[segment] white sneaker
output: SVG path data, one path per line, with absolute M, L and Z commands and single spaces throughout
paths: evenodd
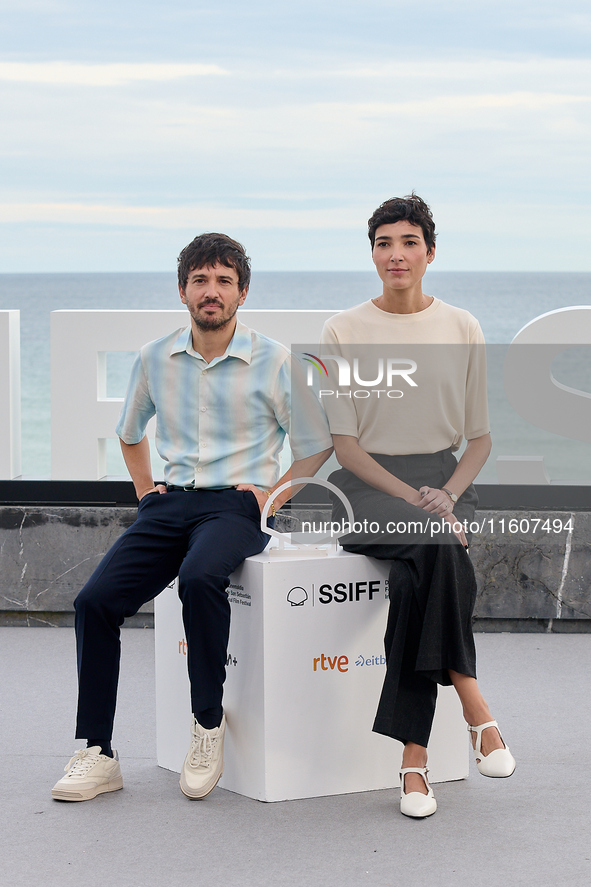
M 221 723 L 217 728 L 206 730 L 193 718 L 191 730 L 191 744 L 183 765 L 180 780 L 180 787 L 183 793 L 190 799 L 201 799 L 210 793 L 217 784 L 223 773 L 223 746 L 226 720 L 224 714 Z
M 114 758 L 102 754 L 99 745 L 88 748 L 79 749 L 64 768 L 66 775 L 59 780 L 52 789 L 52 795 L 54 799 L 69 801 L 82 801 L 92 799 L 98 794 L 118 790 L 124 787 L 117 752 L 113 752 Z

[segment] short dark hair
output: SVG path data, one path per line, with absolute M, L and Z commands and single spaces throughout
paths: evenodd
M 413 191 L 410 195 L 400 198 L 391 198 L 380 205 L 374 212 L 368 221 L 368 235 L 373 251 L 376 229 L 382 225 L 395 223 L 404 219 L 414 225 L 421 227 L 426 244 L 429 251 L 435 246 L 436 234 L 431 208 Z
M 238 273 L 238 285 L 241 292 L 250 284 L 251 271 L 250 260 L 241 244 L 226 235 L 218 233 L 205 233 L 198 236 L 182 250 L 177 259 L 179 285 L 184 292 L 190 272 L 196 269 L 204 267 L 212 267 L 218 263 L 228 267 L 232 267 Z

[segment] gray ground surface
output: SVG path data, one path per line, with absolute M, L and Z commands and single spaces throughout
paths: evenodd
M 123 663 L 115 741 L 122 760 L 125 790 L 72 805 L 51 800 L 50 790 L 77 744 L 72 740 L 75 691 L 74 639 L 72 629 L 0 628 L 1 707 L 0 868 L 4 885 L 149 887 L 188 884 L 342 887 L 372 885 L 499 887 L 503 885 L 587 885 L 591 883 L 591 815 L 589 759 L 591 676 L 591 638 L 587 635 L 478 634 L 480 684 L 519 763 L 510 780 L 491 780 L 480 776 L 473 765 L 469 780 L 435 786 L 439 809 L 431 819 L 416 821 L 400 816 L 395 790 L 269 804 L 265 804 L 217 788 L 204 802 L 188 802 L 178 789 L 178 776 L 156 766 L 153 632 L 127 629 L 123 634 Z

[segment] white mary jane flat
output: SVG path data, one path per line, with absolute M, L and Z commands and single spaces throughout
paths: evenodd
M 403 815 L 414 818 L 425 818 L 436 812 L 437 805 L 433 792 L 427 780 L 427 776 L 428 768 L 423 768 L 409 767 L 400 770 L 400 785 L 401 791 L 400 810 Z M 405 782 L 404 778 L 407 773 L 419 773 L 422 777 L 428 790 L 426 795 L 420 792 L 415 792 L 405 793 Z
M 495 719 L 478 726 L 468 726 L 468 732 L 477 734 L 474 749 L 477 767 L 480 773 L 486 776 L 496 778 L 506 778 L 512 775 L 516 766 L 516 762 L 509 749 L 505 744 Z M 481 748 L 482 731 L 489 727 L 496 727 L 499 731 L 499 735 L 505 747 L 502 749 L 495 749 L 486 756 L 482 753 Z

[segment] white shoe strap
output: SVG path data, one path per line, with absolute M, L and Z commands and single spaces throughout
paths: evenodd
M 476 743 L 474 747 L 475 753 L 481 753 L 481 738 L 483 730 L 492 727 L 496 727 L 498 731 L 502 742 L 502 738 L 496 720 L 492 720 L 477 726 L 472 726 L 468 725 L 467 731 L 476 733 Z
M 401 793 L 406 795 L 405 789 L 405 785 L 404 778 L 406 774 L 411 773 L 419 773 L 422 777 L 428 792 L 430 792 L 431 788 L 428 782 L 426 774 L 429 772 L 428 768 L 409 767 L 407 768 L 402 768 L 400 771 L 400 777 Z

